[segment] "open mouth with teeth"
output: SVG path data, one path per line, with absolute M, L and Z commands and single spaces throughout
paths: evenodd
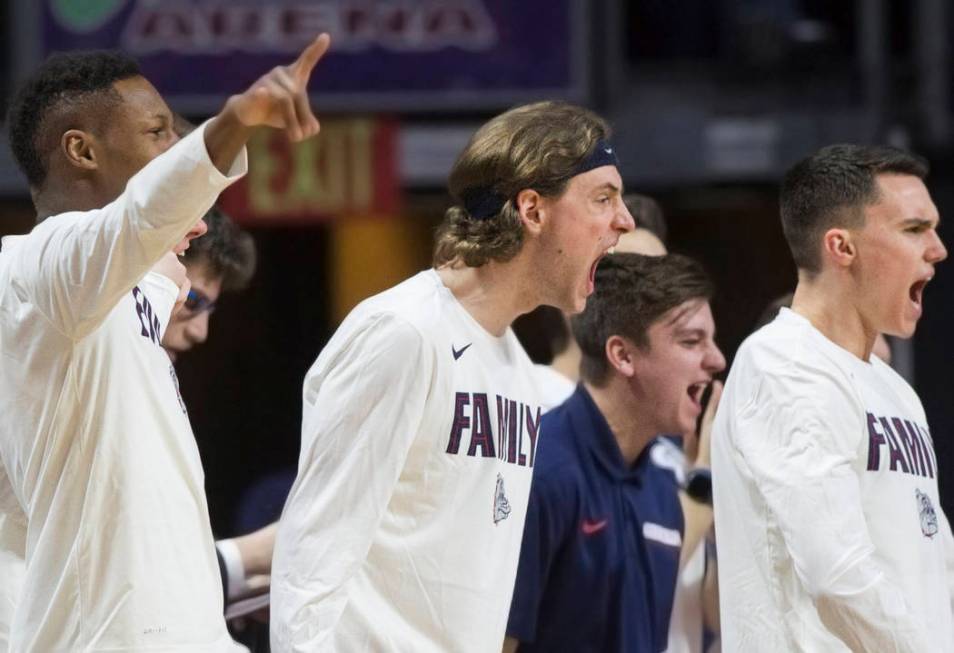
M 921 279 L 912 285 L 909 289 L 909 297 L 912 303 L 919 309 L 922 307 L 923 299 L 923 292 L 929 280 L 930 279 Z
M 695 383 L 689 386 L 687 392 L 693 404 L 697 409 L 701 410 L 703 396 L 710 382 L 708 381 Z

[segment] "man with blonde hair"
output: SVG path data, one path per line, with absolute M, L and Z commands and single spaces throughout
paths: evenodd
M 634 223 L 621 198 L 622 183 L 606 123 L 588 110 L 549 101 L 517 108 L 498 116 L 478 130 L 452 168 L 449 186 L 454 201 L 438 234 L 433 267 L 362 303 L 348 316 L 306 376 L 300 467 L 279 527 L 272 579 L 272 647 L 277 651 L 489 651 L 501 647 L 513 586 L 541 417 L 532 365 L 508 326 L 516 316 L 546 303 L 576 314 L 593 291 L 596 263 Z

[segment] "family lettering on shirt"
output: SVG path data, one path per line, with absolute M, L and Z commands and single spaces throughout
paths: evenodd
M 541 418 L 541 408 L 531 406 L 497 395 L 495 401 L 497 420 L 492 420 L 490 399 L 486 393 L 457 392 L 455 396 L 455 409 L 446 454 L 460 454 L 462 442 L 467 445 L 464 454 L 474 457 L 498 458 L 504 462 L 532 468 Z M 493 428 L 496 421 L 496 434 Z
M 136 303 L 136 310 L 141 328 L 141 335 L 152 340 L 154 344 L 160 345 L 161 341 L 161 328 L 159 320 L 156 316 L 152 307 L 146 296 L 137 286 L 133 288 L 132 293 Z
M 869 438 L 869 447 L 867 471 L 876 471 L 884 469 L 923 477 L 934 478 L 937 463 L 928 429 L 909 420 L 898 417 L 877 416 L 867 412 L 867 426 Z

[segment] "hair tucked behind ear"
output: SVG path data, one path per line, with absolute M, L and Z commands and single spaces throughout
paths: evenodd
M 588 110 L 560 102 L 541 102 L 515 108 L 494 118 L 478 130 L 456 161 L 449 176 L 449 191 L 454 201 L 437 233 L 433 264 L 438 267 L 458 262 L 471 267 L 478 267 L 490 261 L 507 262 L 520 251 L 524 240 L 524 226 L 513 201 L 521 190 L 532 189 L 547 197 L 560 197 L 580 163 L 593 152 L 598 142 L 609 138 L 609 128 L 603 120 Z M 475 192 L 495 193 L 506 200 L 497 214 L 477 220 L 464 207 L 464 198 Z

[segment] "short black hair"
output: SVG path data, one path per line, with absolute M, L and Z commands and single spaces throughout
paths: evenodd
M 588 299 L 584 311 L 570 319 L 572 331 L 582 353 L 580 375 L 583 380 L 598 386 L 603 386 L 609 377 L 610 369 L 605 352 L 605 344 L 610 337 L 616 335 L 628 338 L 639 348 L 649 347 L 648 329 L 671 310 L 691 300 L 709 300 L 713 293 L 713 284 L 701 264 L 686 256 L 675 254 L 652 256 L 630 253 L 618 253 L 603 257 L 598 266 L 595 279 L 595 291 Z
M 45 180 L 47 172 L 46 157 L 57 146 L 60 134 L 53 133 L 65 124 L 75 124 L 80 116 L 87 121 L 93 120 L 102 121 L 108 118 L 109 109 L 122 100 L 112 87 L 114 82 L 141 75 L 138 63 L 128 55 L 113 51 L 88 51 L 53 54 L 20 86 L 10 106 L 7 118 L 10 147 L 17 162 L 32 188 L 38 188 Z M 63 120 L 52 120 L 54 114 L 62 114 Z M 100 102 L 96 108 L 91 107 L 89 102 Z
M 882 174 L 905 174 L 924 179 L 930 170 L 927 162 L 920 157 L 893 147 L 844 144 L 836 144 L 824 148 L 797 163 L 785 174 L 780 191 L 780 211 L 783 230 L 797 268 L 813 275 L 821 270 L 821 236 L 829 229 L 838 226 L 851 228 L 861 226 L 864 220 L 864 207 L 877 202 L 881 196 L 875 176 Z
M 240 290 L 246 286 L 255 272 L 257 260 L 255 245 L 251 235 L 244 231 L 219 209 L 214 207 L 203 217 L 209 230 L 204 235 L 191 241 L 183 257 L 183 262 L 188 266 L 207 266 L 207 271 L 212 277 L 222 279 L 222 290 Z

